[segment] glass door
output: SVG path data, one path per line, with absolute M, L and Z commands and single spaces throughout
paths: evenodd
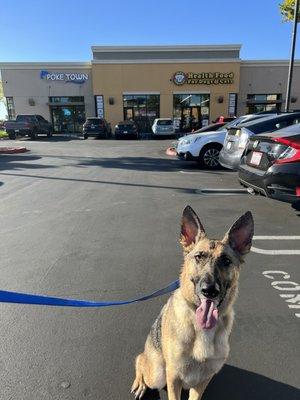
M 82 126 L 85 121 L 85 106 L 81 105 L 77 105 L 73 106 L 50 106 L 51 111 L 51 115 L 54 132 L 61 133 L 78 133 L 82 132 Z
M 85 117 L 85 106 L 83 106 L 77 105 L 79 106 L 74 106 L 73 112 L 74 130 L 76 133 L 82 132 L 82 128 L 86 118 Z

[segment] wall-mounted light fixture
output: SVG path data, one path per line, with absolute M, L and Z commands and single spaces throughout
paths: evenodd
M 292 96 L 291 99 L 291 103 L 296 103 L 298 99 L 296 96 Z
M 35 104 L 36 104 L 34 99 L 33 98 L 29 98 L 28 101 L 29 105 L 31 106 L 35 106 Z
M 220 103 L 223 103 L 224 99 L 224 97 L 222 96 L 218 96 L 217 100 L 219 104 Z
M 114 105 L 114 98 L 113 97 L 109 97 L 109 105 Z

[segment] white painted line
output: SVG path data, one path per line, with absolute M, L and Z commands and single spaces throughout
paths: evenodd
M 288 250 L 284 249 L 280 250 L 268 250 L 262 249 L 252 246 L 251 249 L 251 251 L 259 254 L 272 255 L 300 255 L 300 250 L 292 250 L 294 249 Z
M 253 239 L 258 240 L 300 240 L 300 236 L 268 236 L 264 236 L 256 235 L 258 236 L 254 236 Z
M 268 250 L 259 248 L 252 246 L 251 251 L 259 254 L 272 255 L 300 255 L 300 250 L 296 249 L 284 249 L 278 250 L 280 249 L 272 250 Z M 300 240 L 300 236 L 295 235 L 293 236 L 284 235 L 278 236 L 266 236 L 258 235 L 253 237 L 254 240 Z

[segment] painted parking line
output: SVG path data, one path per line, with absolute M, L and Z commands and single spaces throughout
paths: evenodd
M 272 250 L 259 248 L 252 245 L 251 250 L 251 251 L 259 254 L 270 255 L 300 255 L 300 250 L 298 249 L 278 249 Z M 287 236 L 289 235 L 270 236 L 266 236 L 258 235 L 253 237 L 253 240 L 300 240 L 300 236 L 295 235 Z

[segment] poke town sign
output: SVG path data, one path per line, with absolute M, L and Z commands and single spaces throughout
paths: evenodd
M 72 83 L 81 84 L 85 82 L 89 79 L 89 74 L 85 73 L 70 73 L 54 72 L 50 72 L 45 70 L 41 70 L 43 71 L 40 71 L 40 78 L 49 81 L 59 81 L 68 83 Z
M 213 85 L 234 84 L 234 73 L 232 72 L 220 73 L 222 72 L 204 72 L 198 73 L 177 71 L 173 74 L 172 79 L 173 83 L 180 86 L 186 84 L 209 85 Z

